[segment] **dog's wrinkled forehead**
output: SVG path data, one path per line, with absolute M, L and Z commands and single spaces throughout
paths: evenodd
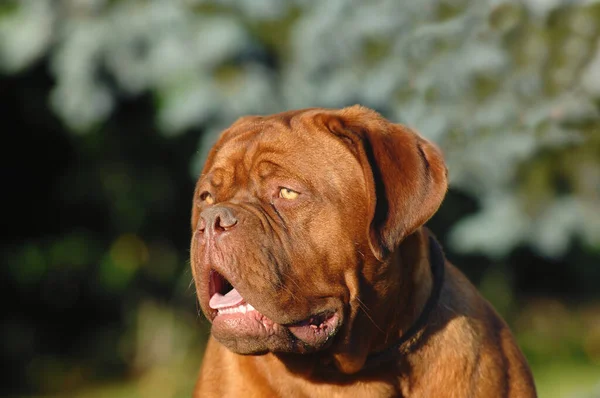
M 362 175 L 357 161 L 345 144 L 321 126 L 315 126 L 310 118 L 297 116 L 283 122 L 280 118 L 245 118 L 237 122 L 229 129 L 225 131 L 209 155 L 203 174 L 215 186 L 223 187 L 241 183 L 249 178 L 261 181 L 269 179 L 294 179 L 312 187 L 327 186 L 341 191 Z

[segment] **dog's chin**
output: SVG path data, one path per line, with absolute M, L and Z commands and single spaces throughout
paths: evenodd
M 212 321 L 212 327 L 211 332 L 214 338 L 230 350 L 238 354 L 249 355 L 263 354 L 267 352 L 282 353 L 293 353 L 306 354 L 322 350 L 330 346 L 341 325 L 341 318 L 337 311 L 328 311 L 308 317 L 301 321 L 283 325 L 273 321 L 248 304 L 244 302 L 234 307 L 222 309 L 208 316 Z

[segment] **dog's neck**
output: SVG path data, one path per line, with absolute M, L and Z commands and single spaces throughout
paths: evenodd
M 408 281 L 412 280 L 412 284 L 402 283 L 400 288 L 409 291 L 408 297 L 403 297 L 402 291 L 398 293 L 399 300 L 397 309 L 391 316 L 395 319 L 391 323 L 391 335 L 399 337 L 391 343 L 387 341 L 376 345 L 365 361 L 363 369 L 374 369 L 381 365 L 392 361 L 409 352 L 426 331 L 426 327 L 433 311 L 437 306 L 444 279 L 445 257 L 440 246 L 428 230 L 423 228 L 407 238 L 415 241 L 404 242 L 401 246 L 396 259 L 404 273 L 403 277 Z
M 375 287 L 371 287 L 371 291 L 384 292 L 384 295 L 370 296 L 367 289 L 362 291 L 360 305 L 351 328 L 352 334 L 347 336 L 333 351 L 333 361 L 338 371 L 347 374 L 353 374 L 367 368 L 375 368 L 380 364 L 394 358 L 399 358 L 422 335 L 429 316 L 436 306 L 443 279 L 444 257 L 440 247 L 426 228 L 421 228 L 406 237 L 393 254 L 384 264 L 379 263 L 369 269 L 379 273 L 367 277 Z

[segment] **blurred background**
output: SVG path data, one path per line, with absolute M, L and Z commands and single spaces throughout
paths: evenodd
M 508 321 L 532 366 L 541 397 L 600 397 L 600 45 L 600 1 L 588 0 L 372 0 L 221 0 L 1 0 L 0 5 L 0 78 L 2 210 L 0 287 L 4 295 L 0 328 L 0 395 L 30 397 L 185 397 L 191 395 L 209 326 L 198 311 L 189 268 L 190 209 L 194 183 L 209 148 L 219 132 L 241 115 L 270 113 L 308 106 L 340 107 L 357 103 L 372 107 L 391 120 L 412 126 L 445 150 L 452 184 L 445 203 L 429 224 L 445 246 L 448 257 L 463 270 Z

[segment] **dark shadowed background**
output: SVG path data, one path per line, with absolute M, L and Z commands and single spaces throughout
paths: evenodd
M 154 397 L 189 397 L 208 333 L 208 324 L 198 312 L 189 269 L 190 207 L 194 183 L 207 151 L 217 134 L 241 115 L 270 113 L 308 106 L 340 107 L 357 103 L 374 108 L 391 120 L 412 126 L 445 150 L 452 186 L 439 213 L 428 223 L 445 246 L 448 258 L 461 268 L 508 321 L 532 366 L 541 397 L 600 397 L 600 59 L 600 2 L 592 0 L 424 0 L 420 1 L 204 0 L 6 0 L 0 3 L 0 82 L 2 209 L 0 358 L 1 396 Z

